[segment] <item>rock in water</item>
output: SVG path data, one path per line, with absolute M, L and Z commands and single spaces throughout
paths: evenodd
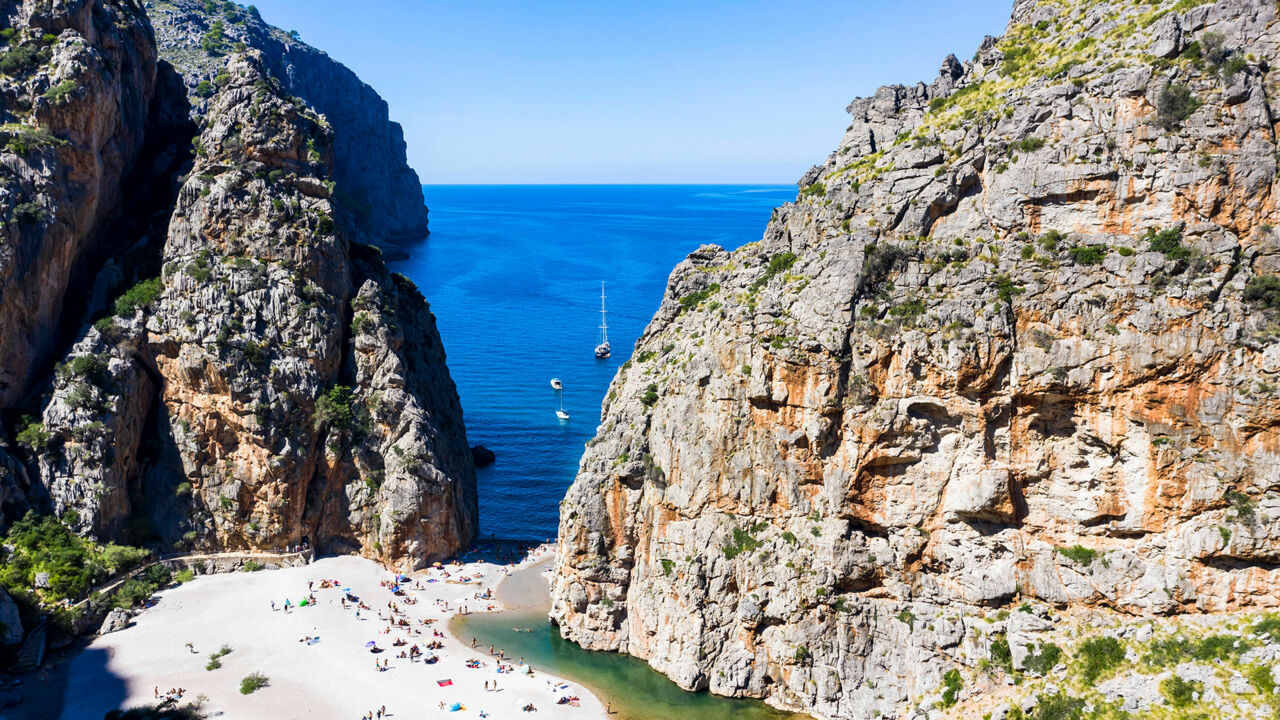
M 473 458 L 476 468 L 485 467 L 492 464 L 496 461 L 496 457 L 493 451 L 482 445 L 476 445 L 471 448 Z
M 684 687 L 757 698 L 827 718 L 903 717 L 953 669 L 995 663 L 1027 634 L 989 632 L 983 613 L 1033 599 L 1064 608 L 1111 608 L 1130 614 L 1182 614 L 1273 607 L 1280 601 L 1279 404 L 1274 391 L 1280 356 L 1273 330 L 1280 317 L 1280 236 L 1276 231 L 1276 139 L 1266 88 L 1277 80 L 1279 27 L 1273 2 L 1055 4 L 1018 0 L 1005 38 L 985 40 L 971 61 L 947 60 L 933 84 L 886 87 L 849 105 L 852 120 L 836 152 L 804 176 L 796 201 L 777 209 L 761 240 L 733 252 L 702 246 L 674 270 L 659 309 L 610 388 L 601 426 L 562 505 L 551 614 L 564 636 L 590 649 L 622 651 L 644 659 Z M 1195 40 L 1219 41 L 1229 61 L 1196 61 Z M 1152 46 L 1179 62 L 1151 62 Z

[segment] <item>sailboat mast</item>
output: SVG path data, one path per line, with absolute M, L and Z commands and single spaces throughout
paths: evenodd
M 602 318 L 600 327 L 602 331 L 602 342 L 606 344 L 608 343 L 607 330 L 607 317 L 605 303 L 604 281 L 601 284 L 601 311 Z

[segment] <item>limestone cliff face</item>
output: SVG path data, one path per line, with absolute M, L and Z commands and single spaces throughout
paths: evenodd
M 467 545 L 477 529 L 474 467 L 455 390 L 429 307 L 412 282 L 388 272 L 377 249 L 352 239 L 391 240 L 396 223 L 426 225 L 421 196 L 405 218 L 393 197 L 378 205 L 379 223 L 359 225 L 359 191 L 392 196 L 387 176 L 365 183 L 364 174 L 387 170 L 348 164 L 346 193 L 338 181 L 343 144 L 333 123 L 275 73 L 280 58 L 248 46 L 219 48 L 217 81 L 191 110 L 187 88 L 198 85 L 157 59 L 151 26 L 138 3 L 120 0 L 10 4 L 1 63 L 6 104 L 0 192 L 0 343 L 8 385 L 0 389 L 0 487 L 7 520 L 30 508 L 54 512 L 77 530 L 100 539 L 169 548 L 275 550 L 307 540 L 323 550 L 359 552 L 407 570 L 449 556 Z M 308 72 L 289 66 L 295 82 L 359 82 L 315 50 L 293 50 L 313 59 Z M 377 106 L 349 111 L 377 125 Z
M 428 218 L 419 177 L 406 161 L 406 148 L 401 125 L 390 120 L 386 101 L 345 66 L 286 32 L 265 23 L 256 11 L 233 4 L 216 3 L 216 10 L 209 12 L 203 0 L 157 0 L 146 4 L 155 27 L 161 58 L 175 66 L 184 78 L 196 117 L 209 111 L 213 89 L 226 65 L 228 55 L 241 43 L 260 51 L 267 71 L 280 82 L 284 93 L 298 97 L 325 117 L 333 131 L 335 148 L 333 177 L 342 200 L 338 211 L 348 214 L 354 239 L 383 246 L 420 240 L 428 234 Z
M 26 391 L 28 382 L 55 347 L 69 284 L 85 281 L 86 258 L 102 251 L 112 238 L 103 238 L 103 225 L 120 209 L 121 183 L 141 149 L 145 120 L 156 76 L 156 52 L 149 23 L 136 3 L 81 0 L 59 3 L 8 0 L 0 3 L 0 25 L 6 33 L 0 49 L 6 62 L 0 77 L 0 358 L 0 409 L 8 407 Z
M 968 63 L 949 56 L 932 84 L 887 87 L 848 106 L 853 119 L 836 152 L 804 176 L 796 202 L 777 209 L 761 241 L 736 250 L 701 247 L 673 271 L 660 308 L 610 389 L 599 428 L 562 507 L 552 615 L 565 636 L 588 647 L 640 656 L 685 687 L 759 698 L 826 717 L 906 716 L 913 700 L 936 691 L 947 669 L 992 663 L 1000 642 L 982 613 L 1030 600 L 1133 614 L 1205 613 L 1280 604 L 1280 402 L 1277 398 L 1280 244 L 1276 230 L 1276 123 L 1268 92 L 1278 82 L 1276 6 L 1264 2 L 1044 4 L 1020 0 L 1003 39 L 987 38 Z

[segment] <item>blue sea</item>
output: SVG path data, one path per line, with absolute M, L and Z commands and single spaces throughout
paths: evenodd
M 462 403 L 469 441 L 495 451 L 497 463 L 478 472 L 481 533 L 537 542 L 556 537 L 559 503 L 574 477 L 585 443 L 594 436 L 608 385 L 660 303 L 670 270 L 701 243 L 733 248 L 760 239 L 773 208 L 795 198 L 795 186 L 651 185 L 430 186 L 423 187 L 430 210 L 431 237 L 392 267 L 417 282 L 435 314 Z M 605 282 L 612 358 L 598 361 L 592 353 L 599 336 L 600 282 Z M 553 376 L 564 382 L 563 402 L 572 419 L 564 423 L 556 418 Z

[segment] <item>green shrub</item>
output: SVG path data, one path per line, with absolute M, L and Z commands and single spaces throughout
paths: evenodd
M 1059 691 L 1053 695 L 1038 696 L 1036 705 L 1025 720 L 1084 720 L 1086 699 L 1071 696 L 1062 691 Z M 1012 712 L 1007 720 L 1015 720 Z
M 37 454 L 42 453 L 46 450 L 52 437 L 41 421 L 29 416 L 23 418 L 24 425 L 23 429 L 17 433 L 16 438 L 17 443 Z
M 1078 564 L 1086 566 L 1091 565 L 1097 557 L 1097 551 L 1082 546 L 1077 544 L 1066 548 L 1057 548 L 1058 553 Z
M 1081 644 L 1077 652 L 1080 662 L 1080 672 L 1087 685 L 1093 685 L 1100 676 L 1120 664 L 1125 659 L 1125 650 L 1119 641 L 1112 637 L 1090 638 Z
M 252 365 L 261 367 L 267 364 L 267 356 L 266 351 L 262 345 L 253 340 L 249 340 L 245 344 L 242 351 L 245 360 Z
M 225 39 L 225 25 L 222 20 L 217 20 L 211 26 L 209 31 L 201 38 L 200 47 L 206 52 L 210 54 L 216 54 L 222 50 Z
M 1238 54 L 1234 54 L 1221 66 L 1221 72 L 1223 77 L 1226 82 L 1231 82 L 1236 74 L 1246 71 L 1248 67 L 1248 63 L 1244 57 Z
M 744 552 L 750 552 L 756 549 L 762 544 L 752 533 L 757 528 L 749 528 L 745 529 L 735 528 L 732 532 L 733 538 L 733 542 L 725 545 L 722 549 L 726 558 L 731 559 Z
M 1198 42 L 1201 48 L 1201 54 L 1204 60 L 1214 67 L 1220 66 L 1226 59 L 1229 51 L 1225 48 L 1225 37 L 1222 33 L 1215 31 L 1209 31 L 1202 34 Z
M 1010 145 L 1011 151 L 1015 149 L 1022 152 L 1033 152 L 1042 148 L 1046 143 L 1045 138 L 1035 137 L 1027 137 Z
M 694 308 L 707 298 L 717 292 L 720 288 L 720 283 L 714 283 L 701 290 L 688 293 L 680 298 L 678 302 L 681 307 L 686 310 Z
M 992 284 L 996 289 L 998 299 L 1005 304 L 1011 304 L 1014 296 L 1019 295 L 1025 292 L 1025 288 L 1015 285 L 1011 278 L 1006 274 L 999 274 L 993 279 Z
M 1096 265 L 1101 263 L 1105 258 L 1107 251 L 1105 246 L 1096 244 L 1087 246 L 1074 246 L 1067 251 L 1073 262 L 1080 265 Z
M 1246 674 L 1247 679 L 1256 692 L 1265 695 L 1270 695 L 1274 694 L 1276 685 L 1271 667 L 1267 665 L 1254 665 L 1249 668 Z
M 663 570 L 663 574 L 668 576 L 672 573 L 674 566 L 674 562 L 668 559 L 662 559 L 661 563 Z
M 0 584 L 16 595 L 34 591 L 35 574 L 42 572 L 49 573 L 48 587 L 35 591 L 39 600 L 51 603 L 61 600 L 74 600 L 83 596 L 93 585 L 106 579 L 109 573 L 109 567 L 99 546 L 75 534 L 62 522 L 50 515 L 42 516 L 29 512 L 24 518 L 14 523 L 0 543 Z M 67 521 L 73 521 L 74 513 L 68 513 Z
M 1013 670 L 1012 657 L 1011 649 L 1008 643 L 1006 633 L 996 633 L 994 636 L 990 646 L 990 659 L 991 663 L 1001 668 L 1007 673 L 1012 674 Z
M 1037 651 L 1033 643 L 1028 649 L 1029 651 L 1023 662 L 1024 669 L 1042 676 L 1047 675 L 1060 661 L 1063 652 L 1055 643 L 1044 643 Z
M 229 646 L 224 644 L 219 650 L 211 654 L 208 662 L 206 665 L 206 671 L 212 671 L 222 667 L 221 658 L 232 652 L 232 650 Z
M 110 543 L 103 548 L 103 564 L 113 573 L 122 573 L 140 565 L 151 557 L 152 553 L 147 549 Z
M 815 182 L 803 188 L 800 193 L 802 197 L 816 196 L 821 197 L 826 195 L 826 188 L 824 184 L 820 182 Z
M 658 401 L 657 384 L 649 384 L 641 398 L 642 403 L 647 407 L 651 407 Z
M 793 656 L 797 662 L 805 662 L 811 658 L 811 654 L 807 646 L 800 645 L 795 648 Z
M 53 104 L 60 105 L 70 101 L 71 97 L 79 88 L 79 84 L 72 80 L 65 80 L 49 88 L 43 95 L 44 98 Z
M 326 425 L 339 429 L 345 429 L 351 426 L 355 419 L 355 412 L 353 406 L 352 390 L 349 386 L 336 385 L 317 399 L 315 413 L 315 426 L 320 428 Z
M 959 692 L 963 687 L 961 676 L 957 669 L 953 668 L 945 673 L 942 680 L 944 689 L 942 695 L 942 703 L 943 707 L 951 707 L 955 705 L 958 699 Z
M 201 98 L 210 98 L 215 92 L 215 87 L 209 80 L 201 80 L 193 92 L 193 94 Z
M 130 317 L 139 309 L 147 309 L 158 299 L 164 288 L 161 278 L 155 277 L 136 284 L 116 299 L 113 308 L 115 315 L 119 317 Z
M 33 127 L 22 125 L 6 125 L 3 129 L 14 134 L 6 143 L 5 150 L 24 157 L 32 152 L 51 147 L 59 147 L 68 143 L 54 135 L 48 130 L 42 127 Z
M 0 55 L 0 73 L 11 76 L 23 75 L 34 70 L 49 59 L 49 51 L 45 49 L 40 49 L 30 45 L 19 45 Z
M 1054 228 L 1046 232 L 1040 237 L 1039 242 L 1040 246 L 1047 252 L 1056 252 L 1062 239 L 1062 234 Z
M 1174 675 L 1161 681 L 1159 687 L 1161 694 L 1172 707 L 1181 708 L 1189 706 L 1193 701 L 1195 694 L 1202 691 L 1202 684 L 1198 682 L 1189 682 L 1176 675 Z
M 1202 104 L 1186 85 L 1169 82 L 1162 89 L 1158 98 L 1157 107 L 1157 120 L 1161 127 L 1167 130 L 1175 128 L 1192 115 Z
M 196 576 L 194 571 L 189 568 L 184 568 L 176 573 L 174 576 L 174 581 L 180 584 L 192 582 Z
M 245 572 L 256 572 L 264 569 L 263 565 L 251 559 L 244 561 L 241 569 Z
M 252 673 L 242 679 L 240 686 L 240 693 L 246 695 L 268 686 L 269 682 L 267 677 L 259 673 Z
M 790 252 L 783 252 L 772 257 L 769 262 L 763 274 L 753 282 L 750 288 L 752 292 L 757 291 L 765 285 L 778 274 L 789 271 L 799 257 L 795 254 Z
M 1181 233 L 1178 229 L 1169 229 L 1158 231 L 1149 228 L 1144 237 L 1148 242 L 1150 251 L 1163 253 L 1167 259 L 1176 260 L 1187 259 L 1190 255 L 1190 249 L 1181 244 Z
M 1280 309 L 1280 276 L 1272 275 L 1260 275 L 1252 278 L 1247 282 L 1243 296 L 1243 300 L 1247 303 L 1267 309 Z

